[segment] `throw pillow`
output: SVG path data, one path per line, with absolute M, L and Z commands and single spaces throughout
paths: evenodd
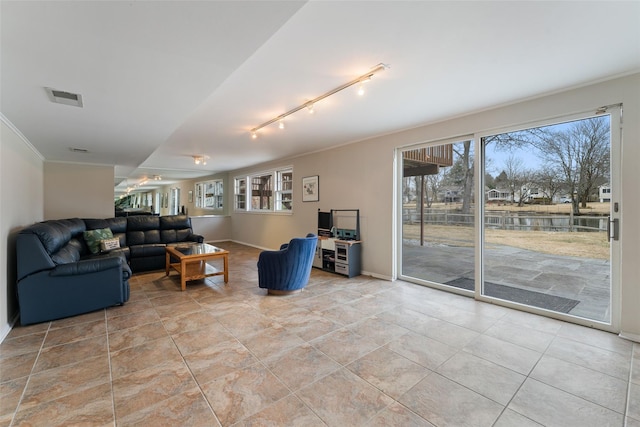
M 100 240 L 100 248 L 101 252 L 108 252 L 112 250 L 120 248 L 119 239 L 117 238 L 111 238 L 113 239 L 108 239 Z
M 110 239 L 114 237 L 110 229 L 108 227 L 103 229 L 89 230 L 83 232 L 84 238 L 91 253 L 95 254 L 99 253 L 100 249 L 100 240 Z

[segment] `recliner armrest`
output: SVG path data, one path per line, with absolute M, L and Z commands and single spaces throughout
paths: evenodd
M 107 257 L 103 258 L 82 260 L 74 263 L 62 264 L 57 266 L 51 270 L 50 275 L 55 277 L 58 276 L 70 276 L 94 273 L 111 269 L 116 268 L 123 270 L 123 277 L 128 274 L 127 278 L 131 276 L 131 271 L 126 263 L 125 264 L 120 256 L 116 256 L 112 257 Z
M 198 243 L 203 243 L 204 241 L 204 236 L 197 234 L 190 234 L 187 238 L 188 241 L 192 241 Z

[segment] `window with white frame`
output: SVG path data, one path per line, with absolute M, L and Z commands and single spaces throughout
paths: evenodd
M 238 210 L 246 210 L 246 182 L 247 182 L 246 178 L 236 178 L 235 181 L 234 189 L 235 209 Z
M 266 174 L 254 175 L 250 177 L 251 193 L 250 209 L 253 211 L 269 211 L 273 210 L 273 173 L 268 173 Z
M 258 173 L 245 177 L 236 177 L 234 188 L 235 210 L 242 211 L 267 212 L 291 212 L 293 205 L 293 172 L 291 167 Z
M 218 210 L 222 210 L 224 206 L 224 183 L 222 179 L 214 180 L 196 183 L 195 190 L 195 202 L 196 206 L 205 209 Z
M 293 190 L 292 169 L 287 170 L 281 170 L 276 172 L 277 181 L 276 184 L 276 202 L 275 209 L 281 211 L 292 211 L 293 195 Z

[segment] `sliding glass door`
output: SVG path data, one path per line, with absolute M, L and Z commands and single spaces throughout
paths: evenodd
M 609 235 L 616 231 L 618 225 L 612 197 L 616 190 L 612 174 L 612 146 L 611 117 L 608 113 L 569 121 L 485 136 L 481 139 L 484 152 L 483 168 L 485 180 L 482 271 L 483 269 L 482 295 L 557 313 L 562 313 L 607 324 L 611 323 L 612 303 L 611 247 Z
M 590 115 L 574 116 L 536 126 L 513 129 L 461 139 L 442 141 L 401 150 L 402 187 L 400 265 L 400 278 L 407 280 L 542 314 L 615 330 L 619 308 L 619 241 L 621 234 L 619 200 L 620 107 L 602 108 Z
M 403 151 L 402 156 L 403 183 L 402 188 L 402 275 L 420 282 L 426 282 L 432 285 L 454 288 L 455 290 L 472 292 L 474 288 L 475 221 L 474 210 L 475 199 L 474 188 L 474 145 L 472 139 L 448 141 Z

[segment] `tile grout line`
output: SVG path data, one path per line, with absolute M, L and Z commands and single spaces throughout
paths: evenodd
M 109 336 L 108 320 L 107 309 L 104 310 L 105 322 L 106 343 L 107 349 L 107 355 L 109 370 L 109 382 L 111 393 L 111 398 L 113 418 L 113 423 L 114 427 L 117 425 L 117 417 L 115 403 L 115 395 L 113 383 L 113 374 L 112 369 L 111 356 Z
M 634 357 L 635 351 L 638 347 L 638 344 L 634 343 L 632 349 L 630 361 L 629 375 L 628 377 L 626 398 L 625 411 L 623 415 L 624 417 L 624 426 L 627 427 L 627 421 L 629 417 L 629 413 L 631 397 L 631 390 L 633 374 L 634 366 Z
M 536 362 L 529 371 L 526 375 L 524 380 L 518 387 L 509 400 L 504 406 L 500 414 L 496 419 L 496 421 L 492 424 L 495 425 L 501 418 L 506 411 L 513 400 L 518 394 L 528 379 L 536 380 L 530 377 L 531 373 L 533 372 L 544 356 L 550 344 L 549 344 L 545 350 L 545 351 L 540 353 L 540 356 Z M 536 421 L 523 414 L 514 410 L 515 409 L 509 409 L 512 411 L 520 415 L 525 418 L 537 423 Z M 552 339 L 550 343 L 553 341 Z
M 187 362 L 184 355 L 177 344 L 172 334 L 167 329 L 164 320 L 160 316 L 160 323 L 165 331 L 178 352 L 186 369 L 188 370 L 189 374 L 196 385 L 199 391 L 201 396 L 205 401 L 207 406 L 211 411 L 211 412 L 220 425 L 222 425 L 219 418 L 204 392 L 200 383 L 196 378 L 191 368 Z M 198 305 L 204 309 L 198 302 L 199 301 L 194 300 Z M 171 399 L 168 398 L 164 400 Z
M 52 323 L 50 321 L 48 326 L 39 349 L 38 354 L 28 375 L 27 376 L 27 380 L 23 388 L 22 393 L 14 411 L 12 418 L 10 422 L 9 427 L 13 426 L 21 404 L 25 396 L 29 384 L 31 380 L 31 377 L 39 359 L 42 351 L 44 347 L 45 342 L 50 330 L 51 330 Z

